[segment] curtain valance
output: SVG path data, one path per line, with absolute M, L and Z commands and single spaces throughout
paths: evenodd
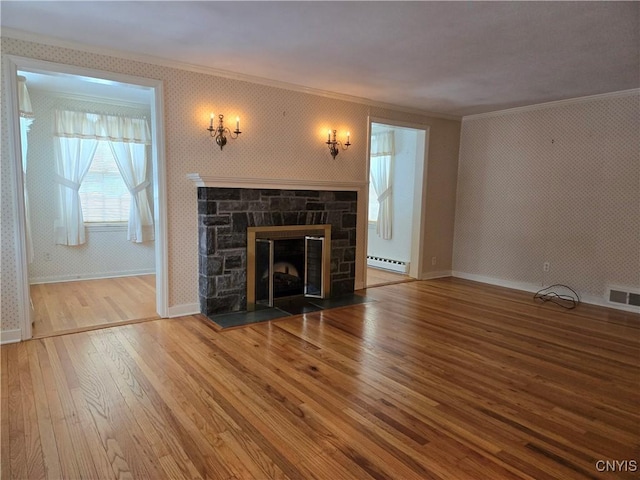
M 371 157 L 384 156 L 390 156 L 394 155 L 394 135 L 393 131 L 388 131 L 386 132 L 381 132 L 372 134 L 371 139 Z
M 27 118 L 34 118 L 32 106 L 26 83 L 26 77 L 22 76 L 18 76 L 18 89 L 19 111 L 20 117 Z
M 150 145 L 151 141 L 150 130 L 146 119 L 123 116 L 101 114 L 64 110 L 55 110 L 54 136 L 69 138 L 78 138 L 110 141 L 114 142 L 131 143 Z

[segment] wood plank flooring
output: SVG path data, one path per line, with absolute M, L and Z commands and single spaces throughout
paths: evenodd
M 159 317 L 156 312 L 155 275 L 142 275 L 125 277 L 30 285 L 30 294 L 34 306 L 33 317 L 33 336 L 37 338 L 58 334 L 78 331 L 135 320 Z
M 218 333 L 200 316 L 158 320 L 1 346 L 1 478 L 275 479 L 589 479 L 638 478 L 638 471 L 598 472 L 596 461 L 640 461 L 640 315 L 584 305 L 570 312 L 551 304 L 536 304 L 528 294 L 452 278 L 383 286 L 366 291 L 374 302 L 308 314 Z
M 372 267 L 367 267 L 367 274 L 366 283 L 367 287 L 371 287 L 396 283 L 411 281 L 413 280 L 408 275 Z

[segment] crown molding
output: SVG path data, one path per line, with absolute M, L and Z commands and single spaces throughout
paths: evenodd
M 599 99 L 612 98 L 636 95 L 640 94 L 640 88 L 635 88 L 626 90 L 605 93 L 560 100 L 531 105 L 512 108 L 496 111 L 466 116 L 462 117 L 462 121 L 474 120 L 511 114 L 527 112 L 542 109 L 569 105 L 574 104 L 582 103 Z
M 140 54 L 102 47 L 90 46 L 57 38 L 9 28 L 2 28 L 2 37 L 81 51 L 89 53 L 104 55 L 160 66 L 204 74 L 276 88 L 354 103 L 374 107 L 412 114 L 447 120 L 461 121 L 461 116 L 439 113 L 377 101 L 366 98 L 319 89 L 272 79 L 194 64 L 172 60 L 147 54 Z
M 142 103 L 125 101 L 106 96 L 94 95 L 86 95 L 74 93 L 58 92 L 60 91 L 38 88 L 31 88 L 28 90 L 53 97 L 51 98 L 85 102 L 96 103 L 140 110 L 145 110 L 147 113 L 150 109 L 150 102 Z

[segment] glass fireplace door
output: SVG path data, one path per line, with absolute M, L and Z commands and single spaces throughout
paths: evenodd
M 269 239 L 256 239 L 255 252 L 255 273 L 256 277 L 255 286 L 255 303 L 261 305 L 273 307 L 273 276 L 274 254 L 274 241 Z
M 304 293 L 306 297 L 323 298 L 325 294 L 324 289 L 324 260 L 325 238 L 321 237 L 305 236 L 305 272 Z

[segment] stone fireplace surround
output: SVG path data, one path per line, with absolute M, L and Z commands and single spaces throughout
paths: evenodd
M 328 224 L 332 225 L 331 256 L 331 297 L 354 293 L 355 278 L 357 191 L 305 190 L 270 188 L 242 188 L 198 187 L 199 281 L 200 312 L 208 316 L 246 310 L 247 306 L 246 290 L 247 272 L 247 226 L 271 226 Z

